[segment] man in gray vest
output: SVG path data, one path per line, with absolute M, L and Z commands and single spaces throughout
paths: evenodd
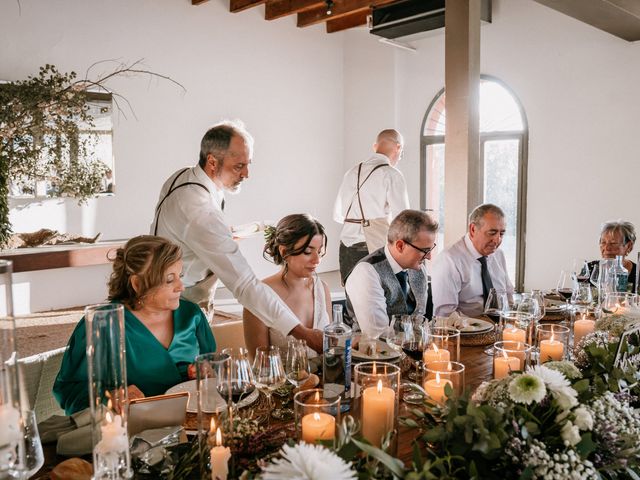
M 347 279 L 346 286 L 347 300 L 351 307 L 362 332 L 369 337 L 377 337 L 389 324 L 393 314 L 421 314 L 430 318 L 432 313 L 432 304 L 427 271 L 424 259 L 431 259 L 431 252 L 436 246 L 435 241 L 438 225 L 427 213 L 415 210 L 404 210 L 391 222 L 388 233 L 388 242 L 386 246 L 375 251 L 358 262 Z

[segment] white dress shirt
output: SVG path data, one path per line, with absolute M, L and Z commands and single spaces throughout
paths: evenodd
M 438 255 L 433 264 L 432 281 L 432 291 L 435 316 L 445 317 L 456 311 L 470 317 L 477 317 L 483 314 L 484 306 L 483 290 L 481 274 L 481 265 L 478 259 L 482 256 L 476 249 L 467 233 L 462 239 Z M 508 276 L 505 257 L 503 251 L 499 249 L 487 257 L 487 266 L 494 288 L 504 290 L 511 296 L 514 290 L 513 286 Z
M 240 303 L 261 319 L 269 327 L 275 328 L 286 335 L 299 324 L 298 319 L 273 291 L 257 278 L 233 239 L 229 226 L 225 223 L 221 205 L 225 195 L 198 165 L 183 173 L 173 187 L 188 182 L 198 183 L 205 186 L 209 192 L 197 185 L 189 185 L 176 189 L 162 204 L 160 214 L 157 221 L 157 235 L 165 237 L 181 247 L 183 254 L 183 281 L 186 287 L 193 286 L 213 272 L 233 294 Z M 165 197 L 173 180 L 180 172 L 176 172 L 166 181 L 161 190 L 159 200 Z M 155 221 L 151 226 L 152 235 L 156 226 Z
M 390 165 L 376 170 L 361 188 L 360 197 L 364 209 L 365 219 L 371 219 L 387 217 L 389 222 L 402 211 L 409 208 L 409 200 L 405 180 L 402 173 L 390 164 L 389 158 L 382 154 L 375 153 L 370 158 L 363 162 L 360 178 L 361 184 L 374 167 L 381 164 Z M 344 222 L 350 205 L 352 205 L 347 218 L 360 220 L 362 216 L 356 193 L 358 173 L 358 165 L 355 165 L 345 174 L 334 205 L 334 220 L 339 223 L 344 223 L 340 239 L 344 245 L 348 247 L 356 243 L 365 241 L 362 225 Z
M 389 317 L 387 313 L 387 306 L 383 288 L 378 274 L 373 265 L 360 261 L 353 269 L 346 281 L 345 288 L 352 305 L 356 319 L 363 333 L 371 337 L 377 337 L 383 330 L 389 326 Z M 390 253 L 388 245 L 384 246 L 384 252 L 394 275 L 403 270 Z M 428 278 L 426 266 L 423 261 L 421 267 L 426 279 Z

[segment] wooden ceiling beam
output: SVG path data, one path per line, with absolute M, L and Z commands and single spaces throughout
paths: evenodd
M 231 12 L 236 13 L 265 3 L 266 0 L 230 0 L 230 6 L 229 8 Z
M 191 2 L 193 6 L 197 5 L 200 5 L 208 2 L 210 0 L 192 0 Z
M 327 9 L 326 4 L 304 12 L 298 13 L 297 27 L 304 27 L 332 20 L 337 19 L 350 15 L 366 13 L 370 13 L 371 7 L 391 3 L 396 0 L 348 0 L 334 1 L 331 15 L 327 15 Z
M 342 17 L 337 19 L 329 20 L 326 23 L 326 33 L 333 33 L 361 26 L 367 24 L 368 11 L 364 11 L 348 15 Z
M 290 15 L 302 12 L 314 8 L 320 7 L 325 4 L 325 0 L 271 0 L 267 2 L 265 9 L 265 20 L 271 20 L 278 19 Z

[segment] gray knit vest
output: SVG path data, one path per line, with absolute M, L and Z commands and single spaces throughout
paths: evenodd
M 384 253 L 384 248 L 380 248 L 362 259 L 361 262 L 366 262 L 371 264 L 379 275 L 381 284 L 383 289 L 387 306 L 387 314 L 390 320 L 393 314 L 406 314 L 409 310 L 400 286 L 399 282 L 392 269 Z M 416 307 L 413 313 L 424 315 L 426 314 L 428 295 L 428 282 L 421 270 L 408 269 L 408 279 L 409 287 L 416 301 Z

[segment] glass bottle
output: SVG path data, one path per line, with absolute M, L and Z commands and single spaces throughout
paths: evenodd
M 613 267 L 613 273 L 615 284 L 615 290 L 618 292 L 627 292 L 628 280 L 629 273 L 627 269 L 623 266 L 623 256 L 619 254 L 616 258 L 615 263 Z
M 332 322 L 323 330 L 323 371 L 324 393 L 325 397 L 337 396 L 341 396 L 341 410 L 345 411 L 349 409 L 349 404 L 351 389 L 351 357 L 352 329 L 343 322 L 343 318 L 342 305 L 333 305 L 333 315 Z

